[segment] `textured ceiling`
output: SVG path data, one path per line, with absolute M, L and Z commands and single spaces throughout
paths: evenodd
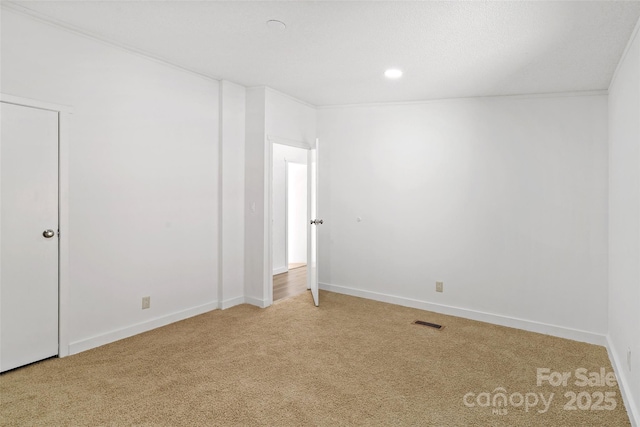
M 11 4 L 68 26 L 215 78 L 233 81 L 246 86 L 266 85 L 315 105 L 400 101 L 492 95 L 542 93 L 607 89 L 613 73 L 640 14 L 640 2 L 527 2 L 413 2 L 297 1 L 293 2 L 145 1 L 24 1 Z M 405 74 L 401 80 L 389 81 L 382 76 L 388 67 L 400 67 Z M 288 27 L 282 32 L 270 30 L 265 24 L 270 18 L 284 21 Z

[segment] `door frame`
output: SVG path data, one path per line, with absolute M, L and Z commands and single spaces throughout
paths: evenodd
M 55 112 L 58 114 L 58 228 L 59 232 L 58 245 L 58 357 L 64 357 L 69 355 L 69 329 L 68 325 L 69 311 L 69 291 L 70 287 L 69 272 L 69 150 L 71 119 L 73 112 L 73 107 L 1 93 L 0 94 L 0 102 Z
M 315 141 L 311 142 L 291 139 L 268 134 L 265 139 L 264 154 L 264 219 L 263 276 L 263 307 L 267 307 L 273 304 L 273 229 L 272 224 L 273 192 L 273 143 L 309 150 L 315 148 Z

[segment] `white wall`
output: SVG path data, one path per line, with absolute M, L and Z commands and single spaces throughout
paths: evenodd
M 640 423 L 640 208 L 640 37 L 636 31 L 614 77 L 609 92 L 609 148 L 610 152 L 609 203 L 609 343 L 616 364 L 618 376 L 631 399 L 628 403 L 627 409 L 634 414 L 636 423 Z M 628 366 L 627 350 L 631 350 L 631 367 Z
M 308 218 L 307 181 L 307 164 L 289 163 L 288 174 L 288 230 L 287 234 L 288 240 L 288 263 L 307 263 L 307 222 Z
M 271 303 L 265 284 L 272 274 L 273 263 L 268 254 L 271 243 L 268 233 L 270 219 L 267 213 L 270 209 L 269 196 L 271 189 L 271 176 L 264 168 L 272 162 L 272 141 L 277 139 L 281 143 L 313 143 L 316 135 L 316 111 L 314 107 L 288 96 L 266 87 L 247 88 L 247 98 L 245 170 L 245 210 L 247 214 L 245 221 L 245 298 L 247 302 L 264 307 Z
M 244 242 L 245 248 L 245 280 L 244 289 L 246 302 L 260 306 L 265 306 L 265 297 L 263 293 L 264 272 L 266 268 L 270 268 L 270 261 L 265 263 L 265 222 L 266 208 L 264 172 L 265 164 L 265 88 L 248 88 L 246 92 L 245 157 L 245 234 Z
M 245 163 L 245 135 L 246 91 L 244 87 L 228 81 L 220 81 L 220 88 L 220 187 L 221 200 L 220 227 L 221 247 L 220 282 L 218 298 L 221 308 L 227 308 L 244 302 L 244 222 L 245 216 L 244 193 Z
M 320 279 L 326 289 L 480 318 L 579 338 L 607 333 L 607 96 L 510 97 L 440 101 L 400 105 L 319 108 L 318 121 L 320 148 L 320 210 L 326 224 L 320 229 Z M 444 293 L 435 293 L 435 281 L 444 281 Z
M 269 88 L 263 88 L 265 95 L 265 131 L 268 136 L 311 144 L 315 141 L 317 131 L 316 118 L 316 108 L 308 104 L 282 93 Z
M 171 320 L 215 308 L 218 289 L 218 82 L 202 78 L 6 10 L 2 10 L 2 70 L 1 91 L 6 94 L 72 106 L 74 111 L 69 152 L 69 212 L 70 282 L 67 321 L 72 352 L 99 345 Z M 142 296 L 151 296 L 151 309 L 141 310 Z
M 286 222 L 286 190 L 287 186 L 286 177 L 286 162 L 307 163 L 307 155 L 308 151 L 300 148 L 288 146 L 280 144 L 273 144 L 272 199 L 272 255 L 273 275 L 278 274 L 288 271 L 288 263 L 286 251 L 286 241 L 287 237 Z

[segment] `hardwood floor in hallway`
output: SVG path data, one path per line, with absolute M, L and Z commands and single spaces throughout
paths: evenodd
M 305 265 L 289 270 L 288 272 L 276 275 L 273 278 L 273 300 L 275 301 L 300 294 L 307 290 L 307 267 Z

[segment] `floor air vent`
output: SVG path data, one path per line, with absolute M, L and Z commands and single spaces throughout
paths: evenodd
M 428 322 L 417 320 L 412 324 L 430 327 L 435 329 L 440 330 L 444 327 L 443 326 L 438 324 Z

